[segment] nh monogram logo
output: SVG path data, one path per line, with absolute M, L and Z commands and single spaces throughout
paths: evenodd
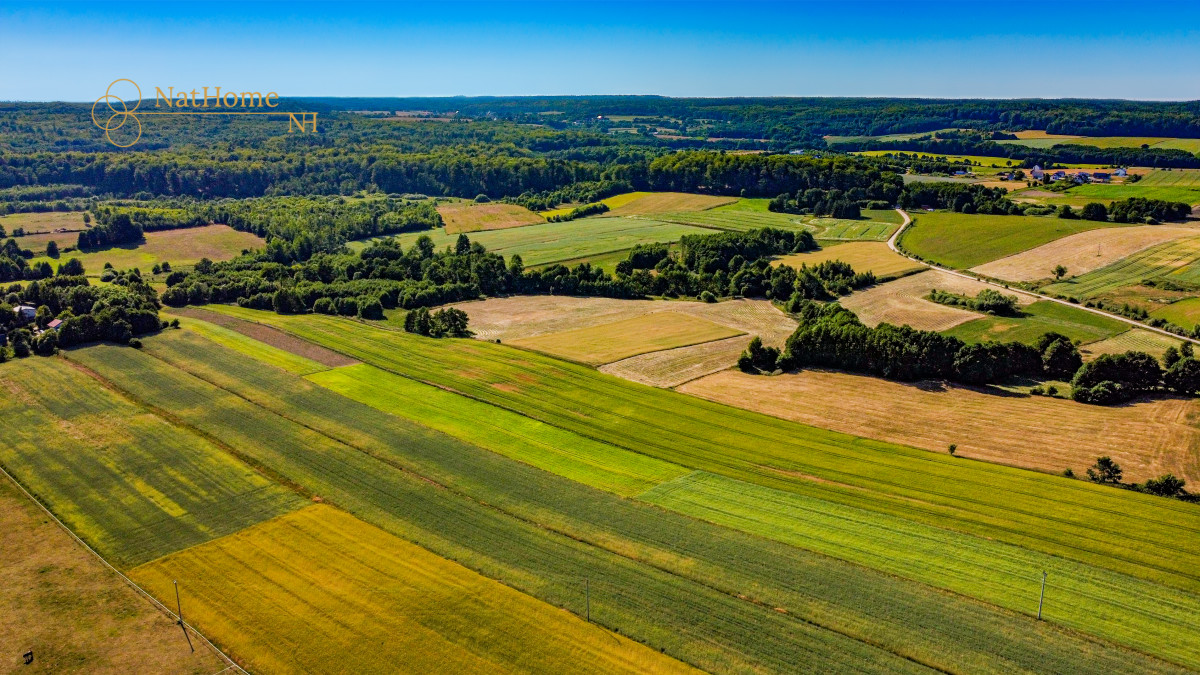
M 288 133 L 293 133 L 293 126 L 303 132 L 315 133 L 317 130 L 317 112 L 306 113 L 288 113 L 289 117 Z M 309 125 L 307 129 L 305 125 Z

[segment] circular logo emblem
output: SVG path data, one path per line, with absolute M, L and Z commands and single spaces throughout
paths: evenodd
M 139 140 L 142 133 L 142 127 L 140 121 L 135 113 L 141 102 L 141 94 L 140 87 L 131 80 L 123 78 L 112 82 L 107 89 L 105 94 L 94 102 L 91 111 L 93 123 L 99 128 L 104 130 L 106 139 L 115 146 L 123 148 L 132 146 Z M 133 86 L 137 93 L 136 101 L 131 107 L 119 96 L 112 94 L 113 87 L 121 82 L 125 82 Z M 127 143 L 118 142 L 110 134 L 125 127 L 128 122 L 132 122 L 125 132 L 117 135 L 123 140 L 133 134 L 134 125 L 136 125 L 136 135 Z M 101 102 L 105 103 L 108 109 L 107 119 L 102 122 L 97 116 L 97 108 Z M 102 108 L 100 118 L 105 118 L 105 112 Z

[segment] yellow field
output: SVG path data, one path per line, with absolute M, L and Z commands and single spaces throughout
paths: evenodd
M 0 227 L 4 228 L 8 236 L 12 236 L 13 230 L 19 227 L 24 229 L 27 234 L 43 233 L 62 228 L 73 230 L 80 230 L 86 227 L 83 218 L 83 212 L 45 212 L 41 213 L 23 213 L 0 216 Z
M 1079 348 L 1086 361 L 1104 354 L 1118 354 L 1130 351 L 1141 351 L 1160 358 L 1168 347 L 1174 346 L 1179 347 L 1183 341 L 1154 332 L 1141 329 L 1134 328 L 1101 341 L 1089 343 Z
M 848 242 L 834 245 L 827 245 L 817 251 L 787 255 L 774 260 L 774 264 L 789 265 L 798 269 L 802 264 L 813 265 L 830 260 L 838 260 L 848 263 L 857 272 L 871 271 L 879 278 L 893 277 L 924 268 L 924 266 L 892 251 L 885 242 Z
M 604 215 L 613 216 L 646 215 L 665 213 L 675 213 L 707 210 L 719 206 L 736 202 L 739 198 L 671 192 L 647 192 L 642 191 L 621 194 L 599 200 L 611 209 Z M 564 207 L 543 212 L 541 215 L 548 217 L 567 214 L 579 205 L 569 205 Z
M 1078 136 L 1071 135 L 1053 134 L 1047 133 L 1045 130 L 1025 130 L 1023 131 L 1011 132 L 1020 139 L 1068 139 L 1081 138 Z
M 226 648 L 250 671 L 268 673 L 331 672 L 351 673 L 664 672 L 686 672 L 689 668 L 640 644 L 611 633 L 387 533 L 332 507 L 317 505 L 135 568 L 131 576 L 159 598 L 174 598 L 172 580 L 179 580 L 184 617 Z
M 1060 264 L 1068 269 L 1068 278 L 1100 268 L 1147 248 L 1171 240 L 1200 234 L 1199 228 L 1158 225 L 1095 229 L 1070 235 L 1035 248 L 971 268 L 975 272 L 990 277 L 1012 281 L 1030 281 L 1053 278 L 1052 269 Z
M 841 304 L 855 312 L 865 325 L 874 326 L 884 322 L 896 325 L 906 324 L 918 329 L 941 331 L 983 316 L 976 312 L 932 302 L 924 298 L 934 289 L 973 297 L 989 286 L 981 282 L 956 276 L 941 270 L 932 269 L 872 287 L 839 299 Z M 1005 294 L 1016 295 L 1019 304 L 1026 305 L 1035 301 L 1036 297 L 1013 290 L 1005 290 Z
M 48 260 L 55 265 L 70 258 L 80 258 L 89 276 L 97 276 L 102 272 L 104 263 L 109 262 L 118 269 L 139 268 L 146 274 L 155 263 L 166 261 L 175 267 L 194 264 L 205 257 L 215 261 L 230 259 L 240 254 L 243 249 L 254 249 L 264 247 L 265 240 L 252 234 L 235 230 L 225 225 L 210 225 L 201 227 L 151 232 L 145 233 L 145 243 L 123 245 L 95 252 L 74 252 L 63 254 L 57 261 L 42 257 L 33 259 L 32 263 Z
M 1018 395 L 991 389 L 980 390 L 934 383 L 901 383 L 867 376 L 825 371 L 807 371 L 770 377 L 727 370 L 680 386 L 679 391 L 735 406 L 851 434 L 906 444 L 944 453 L 949 444 L 956 444 L 959 456 L 1055 472 L 1071 467 L 1079 476 L 1101 455 L 1110 455 L 1123 467 L 1127 481 L 1137 481 L 1171 472 L 1193 484 L 1200 480 L 1200 430 L 1194 424 L 1200 413 L 1200 400 L 1164 399 L 1113 407 L 1091 406 L 1057 398 Z
M 438 205 L 437 209 L 445 224 L 445 231 L 451 234 L 501 229 L 544 223 L 546 218 L 521 206 L 513 204 L 495 203 L 476 204 L 469 201 Z
M 129 673 L 131 663 L 144 672 L 208 675 L 222 669 L 222 663 L 213 651 L 202 647 L 192 654 L 180 630 L 170 620 L 64 532 L 6 478 L 0 475 L 0 600 L 0 645 L 3 649 L 0 671 L 8 673 Z M 19 656 L 28 649 L 34 650 L 35 662 L 26 668 Z
M 604 364 L 640 354 L 702 343 L 740 335 L 741 331 L 717 324 L 699 317 L 679 312 L 662 311 L 597 326 L 572 329 L 556 333 L 512 340 L 510 344 L 535 350 L 593 365 Z
M 749 334 L 690 346 L 647 353 L 616 361 L 599 367 L 600 371 L 632 381 L 653 386 L 668 388 L 735 366 L 738 358 L 752 338 Z M 782 340 L 773 346 L 782 347 Z
M 736 202 L 739 198 L 668 192 L 666 193 L 645 193 L 637 198 L 618 205 L 609 204 L 610 208 L 609 215 L 646 215 L 662 213 L 674 213 L 696 211 L 701 211 Z
M 690 301 L 628 300 L 605 298 L 537 295 L 533 296 L 517 296 L 459 303 L 452 306 L 467 312 L 471 329 L 479 339 L 509 341 L 575 329 L 602 325 L 664 311 L 689 314 L 743 332 L 760 336 L 769 344 L 781 343 L 796 328 L 796 323 L 767 301 L 743 299 L 709 303 Z

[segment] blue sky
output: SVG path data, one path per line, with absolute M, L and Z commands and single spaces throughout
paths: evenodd
M 742 96 L 1069 97 L 1200 100 L 1200 2 L 1102 1 L 1060 2 L 856 2 L 726 3 L 680 2 L 360 3 L 354 2 L 28 3 L 0 0 L 0 100 L 95 100 L 116 77 L 132 78 L 153 96 L 153 86 L 200 87 L 278 92 L 284 96 L 421 96 L 577 94 L 658 94 L 676 96 Z

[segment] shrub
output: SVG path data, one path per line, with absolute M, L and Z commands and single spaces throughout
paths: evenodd
M 1173 497 L 1182 493 L 1186 484 L 1184 480 L 1176 477 L 1169 473 L 1157 478 L 1147 480 L 1140 487 L 1142 491 L 1156 496 Z
M 136 349 L 141 349 L 143 345 L 142 341 L 137 338 L 131 338 L 128 343 L 129 346 Z
M 1107 221 L 1108 217 L 1107 211 L 1104 205 L 1100 203 L 1093 202 L 1087 204 L 1082 208 L 1081 215 L 1082 219 L 1094 221 Z
M 717 300 L 716 296 L 710 291 L 706 290 L 701 293 L 700 298 L 703 301 L 709 303 L 715 303 Z
M 489 197 L 485 194 L 480 193 L 474 199 L 474 203 L 487 203 L 491 201 Z

